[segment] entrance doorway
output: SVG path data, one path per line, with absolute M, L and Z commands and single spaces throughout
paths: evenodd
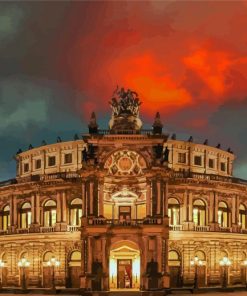
M 123 290 L 127 289 L 140 290 L 140 251 L 136 244 L 130 241 L 122 241 L 115 243 L 112 247 L 110 251 L 110 267 L 109 265 L 110 273 L 109 282 L 110 290 L 114 290 L 119 289 Z
M 177 251 L 173 250 L 170 250 L 168 256 L 168 262 L 170 274 L 170 287 L 172 288 L 176 287 L 180 287 L 182 283 L 181 282 L 181 266 L 180 257 Z
M 132 288 L 132 260 L 130 259 L 118 259 L 117 262 L 117 288 L 123 289 L 124 288 Z
M 123 223 L 126 222 L 130 222 L 131 220 L 131 206 L 119 206 L 119 221 Z

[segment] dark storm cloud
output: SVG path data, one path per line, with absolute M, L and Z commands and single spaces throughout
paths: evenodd
M 228 142 L 237 157 L 235 164 L 235 174 L 239 177 L 246 178 L 247 174 L 247 134 L 246 136 L 247 128 L 247 98 L 242 101 L 237 100 L 236 98 L 232 97 L 229 101 L 225 102 L 211 117 L 209 121 L 210 125 L 214 127 L 214 136 L 218 135 L 218 138 L 223 140 L 224 142 Z
M 12 156 L 19 147 L 25 148 L 31 143 L 38 146 L 44 137 L 49 142 L 54 142 L 58 134 L 65 139 L 70 139 L 75 132 L 81 132 L 86 125 L 91 111 L 96 110 L 101 127 L 106 128 L 110 113 L 108 101 L 116 84 L 135 89 L 140 95 L 143 102 L 140 113 L 144 121 L 151 125 L 155 111 L 161 111 L 166 130 L 177 133 L 185 140 L 191 135 L 200 142 L 209 137 L 210 143 L 215 146 L 219 140 L 224 148 L 230 146 L 238 154 L 237 173 L 247 178 L 246 142 L 244 134 L 246 123 L 244 119 L 246 106 L 244 98 L 247 92 L 247 66 L 246 49 L 247 40 L 243 30 L 247 25 L 246 2 L 200 1 L 131 1 L 25 2 L 0 2 L 0 180 L 14 176 L 14 162 L 10 162 Z M 228 98 L 235 98 L 232 104 Z

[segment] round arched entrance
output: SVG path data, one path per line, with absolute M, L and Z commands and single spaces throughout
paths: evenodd
M 109 284 L 110 290 L 121 289 L 127 289 L 140 290 L 140 250 L 137 244 L 131 241 L 124 240 L 114 243 L 111 247 L 110 251 L 109 270 L 110 271 Z

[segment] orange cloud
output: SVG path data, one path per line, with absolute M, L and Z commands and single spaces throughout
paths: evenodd
M 146 53 L 139 56 L 117 60 L 114 61 L 111 65 L 110 71 L 113 77 L 114 77 L 124 85 L 135 90 L 139 93 L 144 105 L 144 107 L 147 113 L 154 112 L 158 110 L 163 110 L 167 113 L 171 113 L 172 108 L 178 109 L 192 103 L 192 98 L 185 88 L 179 86 L 182 81 L 177 81 L 170 76 L 167 69 L 161 62 L 154 58 L 152 54 Z

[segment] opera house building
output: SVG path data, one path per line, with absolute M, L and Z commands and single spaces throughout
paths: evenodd
M 59 136 L 55 144 L 47 144 L 44 140 L 39 148 L 30 146 L 27 151 L 19 150 L 15 156 L 17 167 L 16 177 L 10 180 L 0 182 L 0 253 L 1 287 L 37 287 L 41 288 L 66 287 L 97 291 L 110 291 L 119 289 L 150 290 L 186 286 L 208 287 L 225 285 L 234 286 L 246 284 L 247 256 L 247 181 L 233 177 L 233 164 L 235 156 L 231 150 L 222 150 L 220 146 L 215 147 L 209 146 L 207 140 L 203 144 L 194 142 L 192 136 L 187 141 L 177 140 L 175 134 L 170 136 L 163 131 L 163 125 L 158 112 L 150 130 L 144 130 L 139 116 L 140 102 L 136 92 L 122 89 L 116 91 L 110 103 L 112 110 L 112 116 L 109 122 L 109 129 L 103 130 L 99 129 L 94 112 L 88 126 L 89 132 L 80 136 L 75 135 L 73 141 L 62 141 Z

